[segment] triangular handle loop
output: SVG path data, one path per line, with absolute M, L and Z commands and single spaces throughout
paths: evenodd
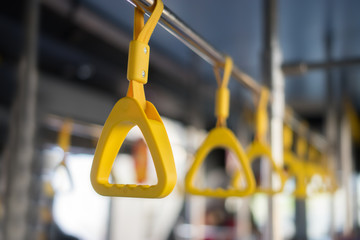
M 146 111 L 143 110 L 137 100 L 128 97 L 124 97 L 117 102 L 106 121 L 98 143 L 95 152 L 91 173 L 91 181 L 94 188 L 99 194 L 107 196 L 137 197 L 142 198 L 159 198 L 167 196 L 173 189 L 176 183 L 176 172 L 174 160 L 170 144 L 165 127 L 156 109 L 150 102 L 146 102 Z M 114 161 L 129 131 L 137 125 L 143 134 L 152 156 L 158 180 L 157 185 L 116 184 L 110 184 L 108 181 Z
M 216 127 L 210 131 L 207 137 L 202 144 L 195 154 L 195 158 L 193 163 L 187 174 L 185 179 L 185 183 L 186 191 L 192 194 L 210 197 L 217 197 L 222 198 L 229 197 L 233 196 L 240 197 L 246 196 L 252 194 L 255 188 L 256 183 L 245 153 L 243 149 L 235 136 L 232 131 L 226 128 L 222 127 Z M 246 187 L 241 189 L 240 187 L 236 188 L 232 186 L 228 189 L 224 189 L 220 188 L 216 189 L 200 189 L 195 186 L 195 178 L 197 175 L 202 164 L 206 158 L 207 155 L 214 149 L 219 147 L 228 149 L 235 153 L 237 159 L 244 173 L 246 182 Z M 230 181 L 234 183 L 234 180 Z
M 276 173 L 280 181 L 280 185 L 276 190 L 271 187 L 267 188 L 257 187 L 255 191 L 272 195 L 280 192 L 283 190 L 285 182 L 285 176 L 283 170 L 278 165 L 272 155 L 271 149 L 267 142 L 268 119 L 267 108 L 269 96 L 269 90 L 264 86 L 261 91 L 256 113 L 256 119 L 255 124 L 256 132 L 255 139 L 250 145 L 247 149 L 247 156 L 250 162 L 250 163 L 259 157 L 266 157 L 270 162 L 274 173 Z
M 164 6 L 161 0 L 155 0 L 154 5 L 147 10 L 154 11 L 144 27 L 144 12 L 138 8 L 135 9 L 134 25 L 134 40 L 130 42 L 128 65 L 128 78 L 130 82 L 127 96 L 119 100 L 115 105 L 106 121 L 95 151 L 94 159 L 91 172 L 91 180 L 93 187 L 99 194 L 109 196 L 133 197 L 146 198 L 159 198 L 167 196 L 173 189 L 176 183 L 176 172 L 174 160 L 170 144 L 165 127 L 156 109 L 150 102 L 146 101 L 143 86 L 147 81 L 150 49 L 147 44 L 156 25 L 161 15 Z M 134 126 L 138 126 L 143 134 L 152 156 L 158 180 L 157 185 L 117 184 L 110 184 L 108 181 L 114 161 L 128 133 Z
M 307 184 L 306 167 L 303 161 L 299 160 L 294 154 L 290 153 L 284 153 L 284 162 L 288 167 L 289 174 L 290 176 L 294 176 L 296 180 L 296 186 L 294 191 L 293 194 L 296 198 L 306 198 L 307 196 Z
M 73 120 L 71 119 L 65 119 L 59 133 L 58 138 L 58 145 L 63 151 L 63 156 L 60 162 L 55 167 L 53 170 L 54 176 L 62 167 L 65 171 L 70 185 L 70 190 L 72 190 L 74 186 L 73 179 L 72 177 L 66 161 L 67 161 L 67 156 L 68 156 L 71 144 L 71 135 L 73 127 Z
M 194 162 L 187 174 L 185 180 L 185 186 L 187 191 L 193 194 L 211 197 L 225 197 L 236 196 L 241 197 L 249 195 L 253 193 L 255 186 L 255 180 L 245 153 L 240 143 L 230 129 L 226 128 L 226 120 L 229 114 L 229 107 L 230 93 L 228 88 L 228 84 L 231 76 L 233 63 L 230 57 L 226 55 L 224 65 L 215 65 L 214 70 L 215 76 L 219 86 L 216 93 L 215 112 L 217 119 L 217 123 L 216 127 L 212 129 L 200 147 L 196 152 Z M 212 150 L 219 147 L 231 150 L 236 154 L 237 159 L 245 174 L 246 183 L 246 187 L 242 189 L 233 187 L 232 184 L 230 189 L 224 189 L 220 188 L 216 189 L 200 189 L 195 186 L 195 177 L 206 157 Z M 224 74 L 222 80 L 220 76 L 220 68 L 224 67 Z
M 278 165 L 273 157 L 272 152 L 269 145 L 266 144 L 255 139 L 247 149 L 247 150 L 246 154 L 251 164 L 256 158 L 263 157 L 267 158 L 269 160 L 274 173 L 278 176 L 280 181 L 280 185 L 275 189 L 273 187 L 269 187 L 267 188 L 258 186 L 255 190 L 255 192 L 264 193 L 271 195 L 281 192 L 282 192 L 286 181 L 286 177 L 285 176 L 282 168 L 278 166 Z
M 284 124 L 283 131 L 283 139 L 284 149 L 283 160 L 284 164 L 287 168 L 288 178 L 295 177 L 296 182 L 296 186 L 293 194 L 296 198 L 300 198 L 302 199 L 307 197 L 307 193 L 306 191 L 307 187 L 306 176 L 306 169 L 303 161 L 302 161 L 293 153 L 291 149 L 293 144 L 293 130 L 288 126 Z
M 71 138 L 71 134 L 73 126 L 73 121 L 70 119 L 65 119 L 63 124 L 60 130 L 58 137 L 58 143 L 59 147 L 63 149 L 64 152 L 68 152 L 70 147 Z

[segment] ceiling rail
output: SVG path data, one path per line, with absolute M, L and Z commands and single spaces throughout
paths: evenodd
M 225 62 L 225 55 L 215 48 L 180 19 L 168 8 L 165 6 L 159 22 L 161 26 L 178 39 L 198 55 L 210 64 L 212 65 Z M 325 137 L 317 132 L 311 131 L 305 132 L 298 129 L 303 129 L 303 121 L 290 110 L 285 115 L 284 120 L 293 130 L 307 139 L 313 145 L 322 151 L 327 151 L 327 142 Z M 259 96 L 261 91 L 262 85 L 245 73 L 240 70 L 235 64 L 232 71 L 232 77 Z M 138 6 L 142 8 L 146 14 L 150 14 L 147 7 L 152 5 L 153 0 L 126 0 L 135 7 Z M 290 109 L 288 106 L 286 109 Z

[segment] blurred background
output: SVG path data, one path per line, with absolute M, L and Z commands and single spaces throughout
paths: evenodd
M 66 239 L 103 240 L 124 239 L 130 240 L 153 239 L 350 239 L 358 239 L 360 196 L 359 160 L 360 138 L 360 0 L 313 0 L 293 1 L 282 0 L 226 1 L 204 0 L 164 0 L 165 6 L 216 49 L 231 56 L 238 67 L 260 84 L 267 85 L 274 93 L 278 91 L 300 120 L 325 139 L 326 145 L 320 152 L 329 157 L 323 168 L 330 164 L 338 187 L 333 191 L 321 191 L 302 197 L 295 196 L 296 183 L 293 178 L 287 181 L 283 192 L 273 196 L 258 193 L 247 197 L 209 198 L 187 194 L 184 188 L 184 178 L 193 161 L 195 153 L 208 133 L 215 125 L 214 106 L 216 83 L 212 66 L 161 26 L 157 26 L 149 43 L 151 50 L 149 80 L 145 87 L 146 98 L 155 105 L 165 124 L 173 151 L 178 180 L 173 192 L 163 199 L 122 198 L 101 196 L 94 191 L 90 182 L 90 172 L 94 151 L 104 123 L 116 101 L 126 95 L 128 84 L 126 77 L 128 46 L 132 38 L 134 5 L 124 0 L 20 0 L 3 2 L 0 9 L 0 151 L 0 239 Z M 124 183 L 155 184 L 157 179 L 150 153 L 139 129 L 135 127 L 130 132 L 115 161 L 109 182 Z M 227 123 L 245 148 L 254 139 L 254 93 L 233 79 L 229 85 L 231 92 L 230 114 Z M 233 156 L 222 149 L 216 149 L 208 157 L 199 174 L 203 186 L 217 188 L 227 184 L 233 165 Z M 252 166 L 257 181 L 261 174 L 261 164 L 256 161 Z M 272 130 L 272 140 L 283 135 Z

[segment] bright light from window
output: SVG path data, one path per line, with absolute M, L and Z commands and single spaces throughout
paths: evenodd
M 109 198 L 103 197 L 97 194 L 93 189 L 90 182 L 90 172 L 93 156 L 91 155 L 69 155 L 67 162 L 73 181 L 74 186 L 72 190 L 67 192 L 57 192 L 54 201 L 53 212 L 55 221 L 64 232 L 82 239 L 91 240 L 105 239 L 107 228 L 109 209 Z M 66 175 L 61 175 L 65 178 L 62 180 L 67 181 Z

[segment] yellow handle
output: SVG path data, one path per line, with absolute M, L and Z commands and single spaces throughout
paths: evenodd
M 320 154 L 315 147 L 311 146 L 309 146 L 308 153 L 308 160 L 309 161 L 305 162 L 306 168 L 306 172 L 309 184 L 310 183 L 311 183 L 314 176 L 318 176 L 321 178 L 321 182 L 317 182 L 317 184 L 314 188 L 313 193 L 320 193 L 327 190 L 325 186 L 326 182 L 327 174 L 325 170 L 326 166 L 322 166 L 323 163 Z
M 345 112 L 348 119 L 350 123 L 352 136 L 355 142 L 359 145 L 360 143 L 360 117 L 358 116 L 356 111 L 353 105 L 350 101 L 346 101 L 345 104 Z
M 73 126 L 73 121 L 70 119 L 66 119 L 63 124 L 60 130 L 58 137 L 58 143 L 59 147 L 63 149 L 64 152 L 68 152 L 70 147 L 71 135 L 72 130 Z
M 269 97 L 269 90 L 265 87 L 263 87 L 261 91 L 257 109 L 256 116 L 256 136 L 255 138 L 259 140 L 261 142 L 266 142 L 268 127 L 268 116 L 267 109 Z
M 289 126 L 285 125 L 284 124 L 283 133 L 284 152 L 283 156 L 284 166 L 286 166 L 289 177 L 288 178 L 294 177 L 296 181 L 296 187 L 294 192 L 293 193 L 294 196 L 298 198 L 306 198 L 307 196 L 307 182 L 306 169 L 303 161 L 299 160 L 291 150 L 291 149 L 293 142 L 293 133 Z
M 326 175 L 324 167 L 323 167 L 317 163 L 308 161 L 309 162 L 304 162 L 305 168 L 307 185 L 311 185 L 312 186 L 312 190 L 310 194 L 322 193 L 322 192 L 326 191 L 325 183 L 326 179 Z M 315 176 L 316 176 L 320 177 L 321 181 L 313 182 L 313 180 Z
M 263 188 L 259 186 L 255 189 L 255 192 L 264 193 L 271 195 L 284 191 L 283 190 L 286 179 L 283 171 L 282 168 L 277 165 L 272 155 L 272 153 L 270 147 L 262 142 L 255 140 L 248 148 L 246 153 L 250 163 L 259 157 L 263 157 L 267 158 L 270 162 L 274 173 L 279 177 L 280 181 L 280 186 L 276 189 L 271 188 L 273 187 L 267 188 Z
M 126 97 L 119 100 L 114 107 L 105 124 L 96 149 L 91 174 L 91 179 L 93 187 L 99 194 L 107 196 L 139 197 L 144 198 L 152 198 L 165 197 L 171 192 L 175 185 L 176 181 L 176 171 L 171 148 L 165 128 L 158 113 L 153 105 L 147 101 L 146 111 L 144 112 L 138 102 L 132 98 Z M 151 153 L 153 159 L 158 181 L 156 185 L 117 184 L 110 184 L 108 181 L 111 171 L 113 163 L 124 140 L 128 132 L 136 125 L 139 127 L 143 134 Z
M 322 181 L 321 183 L 314 192 L 316 193 L 327 192 L 332 192 L 336 191 L 337 187 L 337 185 L 335 177 L 333 172 L 328 165 L 327 162 L 325 154 L 322 154 L 317 151 L 314 147 L 309 147 L 309 161 L 307 164 L 307 173 L 309 177 L 316 175 L 320 176 Z
M 293 133 L 290 127 L 286 125 L 284 125 L 283 130 L 283 140 L 284 150 L 286 151 L 290 151 L 293 144 Z
M 322 162 L 322 160 L 320 154 L 316 148 L 310 145 L 308 149 L 308 161 L 311 162 L 321 164 Z
M 293 193 L 294 196 L 298 198 L 306 198 L 307 196 L 307 186 L 306 169 L 304 164 L 305 163 L 300 160 L 296 158 L 294 154 L 290 153 L 284 153 L 284 162 L 285 164 L 288 168 L 289 174 L 290 176 L 294 176 L 296 181 L 296 187 L 294 192 Z
M 209 132 L 208 136 L 197 151 L 195 155 L 194 163 L 192 165 L 185 178 L 185 187 L 186 191 L 192 194 L 200 195 L 210 197 L 218 197 L 223 198 L 233 196 L 241 197 L 249 195 L 253 193 L 255 186 L 255 180 L 245 153 L 241 145 L 232 132 L 226 126 L 226 122 L 229 112 L 229 105 L 230 93 L 227 87 L 231 75 L 233 63 L 231 58 L 227 56 L 225 59 L 224 70 L 224 75 L 221 81 L 219 72 L 221 65 L 217 65 L 214 67 L 214 71 L 219 87 L 216 94 L 215 113 L 217 120 L 217 126 Z M 236 157 L 244 172 L 246 183 L 246 187 L 242 189 L 232 186 L 228 189 L 224 189 L 220 188 L 216 189 L 200 189 L 195 186 L 195 177 L 206 157 L 212 150 L 219 147 L 230 149 L 235 153 Z M 231 182 L 235 182 L 234 178 Z
M 307 142 L 304 138 L 300 137 L 300 139 L 299 137 L 297 141 L 296 150 L 297 154 L 301 159 L 306 160 L 306 155 L 308 146 Z
M 299 158 L 303 160 L 306 160 L 306 155 L 309 147 L 307 141 L 304 136 L 299 136 L 297 140 L 296 148 L 296 152 Z M 308 129 L 308 125 L 307 123 L 303 123 L 300 129 L 299 128 L 299 133 L 303 135 L 304 135 L 307 133 Z
M 59 164 L 53 169 L 55 175 L 60 168 L 64 168 L 65 171 L 70 184 L 70 189 L 73 189 L 74 186 L 72 177 L 69 169 L 66 162 L 66 158 L 70 148 L 71 144 L 71 134 L 73 127 L 73 120 L 71 119 L 65 119 L 58 136 L 58 145 L 63 149 L 64 153 L 63 157 Z
M 269 91 L 267 88 L 263 87 L 261 92 L 256 114 L 256 135 L 255 139 L 252 143 L 247 150 L 247 156 L 250 162 L 250 163 L 259 157 L 266 157 L 270 162 L 274 173 L 279 177 L 280 181 L 280 185 L 278 189 L 273 189 L 272 187 L 268 188 L 263 188 L 259 186 L 255 189 L 255 192 L 259 192 L 264 193 L 271 195 L 284 191 L 283 190 L 285 182 L 285 176 L 282 168 L 278 166 L 273 157 L 270 146 L 267 144 L 267 140 L 268 120 L 267 108 L 269 96 Z
M 215 110 L 215 115 L 217 118 L 217 126 L 226 127 L 226 119 L 228 118 L 230 105 L 230 92 L 228 88 L 228 84 L 231 76 L 233 64 L 232 58 L 226 55 L 225 60 L 225 64 L 223 65 L 218 64 L 214 66 L 214 73 L 218 84 L 218 88 L 216 93 Z M 221 81 L 220 72 L 220 67 L 224 67 L 224 73 Z
M 135 8 L 134 34 L 134 41 L 131 42 L 129 51 L 128 70 L 129 87 L 127 96 L 119 100 L 115 105 L 106 121 L 95 151 L 94 159 L 91 171 L 91 180 L 93 187 L 99 194 L 107 196 L 136 197 L 143 198 L 159 198 L 167 196 L 173 189 L 176 183 L 177 178 L 174 160 L 170 144 L 165 127 L 156 109 L 150 102 L 146 101 L 143 86 L 147 81 L 147 77 L 150 47 L 147 44 L 156 25 L 162 13 L 163 8 L 163 4 L 161 0 L 155 0 L 152 14 L 144 27 L 144 14 L 139 8 Z M 129 131 L 137 124 L 144 136 L 152 156 L 158 180 L 157 185 L 117 184 L 110 184 L 108 181 L 114 161 Z M 144 75 L 142 71 L 146 71 Z
M 224 127 L 217 127 L 212 129 L 205 140 L 195 154 L 195 158 L 193 163 L 185 178 L 185 185 L 186 191 L 192 194 L 210 197 L 217 197 L 222 198 L 234 196 L 241 197 L 246 196 L 252 194 L 255 188 L 256 183 L 245 153 L 243 149 L 233 133 L 228 129 Z M 195 186 L 195 178 L 199 170 L 207 155 L 214 149 L 220 147 L 232 150 L 235 154 L 242 169 L 243 169 L 246 181 L 246 187 L 242 189 L 233 187 L 228 189 L 224 189 L 220 188 L 216 189 L 200 189 Z

